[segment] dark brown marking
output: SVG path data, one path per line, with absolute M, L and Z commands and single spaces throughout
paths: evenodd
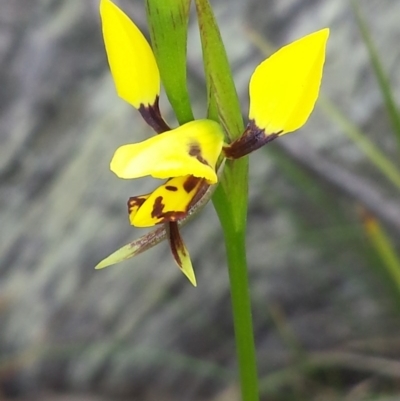
M 201 178 L 196 177 L 192 176 L 188 176 L 183 185 L 184 190 L 189 194 L 193 189 L 195 189 Z
M 163 202 L 163 198 L 164 197 L 161 196 L 157 197 L 154 203 L 153 208 L 151 215 L 152 218 L 160 219 L 157 223 L 176 221 L 186 216 L 187 212 L 175 211 L 163 212 L 165 205 Z
M 157 133 L 162 133 L 171 129 L 164 120 L 161 115 L 159 108 L 159 97 L 157 96 L 153 105 L 147 105 L 141 104 L 138 110 L 147 124 L 153 128 Z
M 184 247 L 182 239 L 179 231 L 178 224 L 175 222 L 170 222 L 167 227 L 168 237 L 172 254 L 179 267 L 182 268 L 182 261 L 179 255 L 178 249 L 184 249 Z
M 168 185 L 166 186 L 165 187 L 166 190 L 175 192 L 179 190 L 178 189 L 176 186 Z
M 129 215 L 135 208 L 139 209 L 143 204 L 147 198 L 145 197 L 138 196 L 136 197 L 130 197 L 127 202 L 128 210 Z
M 186 217 L 187 213 L 187 211 L 181 212 L 183 211 L 170 211 L 168 212 L 162 213 L 161 217 L 160 215 L 161 220 L 157 223 L 170 222 L 175 222 Z
M 163 213 L 163 210 L 165 206 L 166 205 L 162 203 L 164 197 L 160 196 L 158 197 L 157 197 L 154 203 L 153 208 L 151 215 L 152 218 L 157 218 L 162 217 Z
M 201 155 L 201 151 L 200 146 L 196 143 L 194 143 L 190 145 L 189 154 L 191 156 L 198 157 L 196 156 Z
M 164 203 L 163 205 L 163 198 L 164 197 L 161 196 L 157 197 L 154 203 L 153 208 L 151 215 L 151 217 L 157 219 L 157 224 L 167 222 L 172 222 L 176 221 L 185 217 L 187 213 L 187 211 L 173 211 L 163 212 L 165 205 Z
M 242 157 L 256 150 L 275 139 L 280 135 L 282 131 L 276 132 L 278 133 L 266 134 L 265 129 L 261 129 L 256 125 L 254 120 L 251 120 L 248 124 L 242 136 L 237 139 L 228 146 L 224 147 L 223 151 L 226 157 L 232 159 L 237 159 Z
M 209 187 L 210 186 L 206 181 L 204 178 L 202 178 L 196 189 L 196 193 L 194 195 L 192 199 L 188 205 L 186 211 L 188 211 L 202 198 Z
M 208 165 L 209 165 L 207 161 L 202 157 L 200 145 L 196 143 L 192 143 L 194 144 L 190 144 L 189 153 L 190 156 L 195 157 L 196 157 L 197 160 L 203 164 Z

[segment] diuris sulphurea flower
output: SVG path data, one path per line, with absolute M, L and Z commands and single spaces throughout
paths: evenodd
M 222 169 L 224 158 L 236 159 L 246 155 L 278 137 L 298 129 L 305 124 L 315 105 L 319 93 L 329 29 L 323 29 L 308 35 L 282 48 L 261 63 L 251 76 L 249 88 L 250 102 L 249 121 L 243 134 L 233 142 L 227 143 L 228 136 L 218 122 L 205 119 L 191 121 L 172 130 L 162 117 L 159 109 L 160 75 L 152 49 L 141 32 L 122 10 L 109 0 L 101 0 L 100 9 L 104 41 L 111 72 L 118 95 L 138 110 L 146 122 L 159 134 L 139 143 L 126 144 L 117 149 L 111 161 L 110 168 L 121 179 L 131 179 L 147 176 L 166 180 L 151 193 L 131 197 L 128 201 L 129 222 L 135 227 L 149 227 L 161 224 L 165 225 L 127 245 L 100 262 L 97 268 L 102 268 L 127 259 L 153 246 L 168 236 L 172 253 L 179 267 L 195 286 L 196 281 L 189 254 L 180 236 L 178 227 L 185 219 L 209 200 L 213 189 L 218 183 L 218 172 Z

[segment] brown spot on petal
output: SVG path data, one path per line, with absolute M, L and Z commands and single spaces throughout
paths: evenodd
M 200 180 L 203 180 L 200 178 L 192 176 L 188 176 L 183 185 L 184 190 L 188 193 L 189 193 L 194 189 L 195 189 Z
M 186 211 L 173 211 L 163 212 L 165 205 L 163 202 L 163 198 L 164 197 L 161 196 L 157 197 L 154 203 L 153 208 L 151 215 L 152 219 L 153 218 L 159 219 L 157 223 L 170 222 L 176 221 L 185 217 L 187 213 Z
M 153 218 L 157 217 L 161 217 L 163 213 L 162 213 L 165 206 L 166 205 L 162 203 L 164 197 L 160 196 L 158 197 L 157 197 L 154 203 L 153 208 L 151 215 Z
M 175 192 L 179 189 L 175 186 L 168 185 L 164 187 L 166 188 L 165 189 L 169 191 Z
M 199 155 L 201 155 L 201 151 L 200 146 L 196 143 L 194 143 L 190 145 L 189 154 L 190 156 L 194 156 L 195 157 Z
M 209 165 L 207 161 L 203 158 L 201 153 L 201 149 L 198 143 L 192 143 L 191 145 L 190 143 L 189 154 L 190 156 L 195 157 L 201 163 L 207 165 Z

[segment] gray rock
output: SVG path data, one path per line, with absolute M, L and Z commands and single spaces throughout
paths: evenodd
M 128 262 L 99 272 L 93 269 L 97 262 L 124 244 L 141 235 L 143 231 L 129 226 L 125 203 L 129 196 L 146 192 L 155 186 L 153 180 L 119 181 L 107 168 L 116 146 L 152 135 L 136 111 L 117 97 L 106 62 L 100 30 L 97 1 L 7 0 L 0 2 L 0 207 L 0 383 L 6 397 L 14 394 L 31 397 L 43 390 L 94 392 L 143 400 L 167 398 L 184 400 L 207 399 L 230 386 L 235 377 L 236 363 L 227 274 L 221 230 L 211 205 L 182 231 L 192 256 L 198 279 L 198 289 L 192 288 L 175 266 L 166 242 Z M 311 351 L 345 348 L 351 342 L 399 332 L 389 291 L 370 265 L 378 266 L 365 242 L 354 205 L 362 202 L 388 224 L 397 239 L 400 231 L 398 195 L 336 125 L 317 109 L 302 132 L 286 137 L 251 157 L 248 242 L 249 266 L 260 371 L 263 376 L 289 365 L 294 351 L 289 338 L 282 334 L 282 327 L 289 327 L 301 349 Z M 322 92 L 398 162 L 381 96 L 347 0 L 268 1 L 250 0 L 246 2 L 213 1 L 246 113 L 248 80 L 255 66 L 263 57 L 245 33 L 245 24 L 277 46 L 324 26 L 332 27 Z M 399 2 L 364 0 L 361 5 L 398 101 L 400 94 L 400 78 L 396 67 L 400 54 Z M 196 24 L 192 18 L 189 39 L 189 82 L 197 118 L 204 116 L 204 90 Z M 142 28 L 146 26 L 142 1 L 120 2 Z M 165 99 L 161 106 L 170 123 L 175 121 Z M 296 180 L 293 171 L 305 174 Z

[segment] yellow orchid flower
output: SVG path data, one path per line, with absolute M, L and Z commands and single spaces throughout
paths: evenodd
M 249 122 L 242 136 L 229 144 L 224 143 L 224 131 L 217 122 L 204 119 L 189 122 L 172 130 L 162 118 L 159 108 L 160 76 L 155 58 L 150 46 L 141 32 L 125 13 L 109 0 L 101 0 L 100 9 L 105 46 L 112 76 L 119 96 L 139 110 L 145 121 L 159 134 L 142 142 L 124 145 L 117 149 L 110 163 L 110 168 L 119 178 L 132 179 L 149 175 L 166 181 L 151 193 L 132 197 L 128 201 L 129 222 L 136 227 L 149 227 L 166 222 L 165 228 L 146 235 L 102 261 L 96 268 L 102 268 L 126 259 L 146 249 L 168 236 L 172 253 L 179 267 L 195 286 L 196 282 L 189 254 L 180 236 L 178 226 L 210 193 L 209 187 L 218 182 L 217 167 L 224 158 L 240 158 L 278 137 L 298 129 L 305 124 L 314 107 L 319 91 L 329 30 L 323 29 L 306 36 L 282 48 L 259 65 L 251 76 L 249 88 L 250 101 Z
M 132 197 L 128 201 L 129 220 L 135 227 L 148 227 L 167 222 L 167 231 L 172 253 L 178 265 L 191 282 L 196 286 L 196 281 L 188 252 L 180 236 L 176 222 L 187 215 L 192 205 L 197 202 L 208 186 L 217 182 L 216 165 L 222 150 L 224 135 L 220 125 L 210 120 L 196 120 L 171 130 L 161 116 L 158 105 L 160 88 L 160 77 L 156 61 L 150 46 L 141 32 L 125 13 L 109 0 L 101 0 L 100 9 L 104 42 L 112 76 L 119 96 L 138 110 L 144 119 L 159 135 L 139 143 L 124 145 L 117 149 L 110 163 L 111 170 L 120 178 L 131 179 L 150 175 L 155 178 L 169 179 L 150 194 Z M 107 267 L 107 262 L 103 261 L 96 268 Z

